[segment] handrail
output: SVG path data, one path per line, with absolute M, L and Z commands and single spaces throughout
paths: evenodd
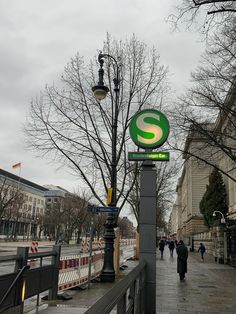
M 42 252 L 35 253 L 31 253 L 28 255 L 28 259 L 31 259 L 45 257 L 56 256 L 57 254 L 57 252 L 53 250 L 52 251 Z
M 56 256 L 57 254 L 57 252 L 53 250 L 51 251 L 41 252 L 35 253 L 31 253 L 28 255 L 28 259 L 31 259 L 45 257 Z M 21 260 L 22 258 L 17 255 L 8 255 L 6 256 L 1 256 L 0 258 L 0 262 L 2 262 L 14 260 L 14 261 L 17 260 Z
M 134 281 L 135 281 L 141 272 L 145 269 L 146 265 L 144 261 L 141 261 L 126 277 L 117 283 L 101 298 L 85 312 L 87 314 L 100 313 L 104 314 L 109 313 L 120 300 Z
M 21 260 L 21 257 L 20 257 L 16 255 L 8 255 L 4 256 L 1 256 L 0 258 L 0 262 L 2 262 L 14 260 L 14 261 L 17 260 Z
M 1 306 L 8 296 L 17 282 L 26 270 L 27 270 L 31 267 L 29 265 L 25 265 L 19 272 L 13 281 L 5 294 L 0 302 L 0 306 Z M 1 308 L 0 311 L 1 312 L 2 312 Z

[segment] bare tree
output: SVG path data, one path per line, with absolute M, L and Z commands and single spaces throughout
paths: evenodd
M 25 195 L 22 190 L 17 183 L 15 184 L 11 182 L 5 177 L 1 177 L 0 180 L 0 219 L 3 217 L 10 219 L 14 216 L 16 216 L 23 204 L 25 200 Z
M 9 226 L 11 225 L 11 230 L 8 230 L 8 236 L 10 235 L 11 238 L 16 239 L 17 237 L 17 231 L 18 222 L 22 215 L 23 207 L 24 202 L 25 204 L 25 194 L 20 186 L 20 182 L 16 183 L 15 183 L 7 178 L 8 177 L 1 176 L 0 179 L 0 220 L 4 219 L 5 223 L 8 222 Z
M 94 98 L 91 90 L 92 86 L 96 85 L 98 64 L 93 62 L 86 66 L 83 58 L 77 54 L 66 67 L 61 78 L 62 90 L 53 85 L 46 87 L 40 98 L 33 101 L 31 105 L 29 121 L 26 127 L 30 146 L 41 155 L 48 155 L 69 168 L 84 181 L 99 203 L 105 205 L 106 194 L 110 184 L 111 172 L 111 124 L 115 103 L 113 88 L 114 68 L 110 62 L 105 62 L 105 80 L 110 90 L 109 97 L 101 103 Z M 113 40 L 108 35 L 103 48 L 103 52 L 113 55 L 120 63 L 120 94 L 118 108 L 117 166 L 118 177 L 117 188 L 118 193 L 117 198 L 120 209 L 122 208 L 133 186 L 126 185 L 127 178 L 130 168 L 127 159 L 128 147 L 132 146 L 128 134 L 128 128 L 130 119 L 134 113 L 147 106 L 158 107 L 165 92 L 167 69 L 160 64 L 159 56 L 154 49 L 149 49 L 134 36 L 130 40 L 122 41 Z
M 89 203 L 87 198 L 83 198 L 76 194 L 68 193 L 65 197 L 57 200 L 57 201 L 47 205 L 45 216 L 43 217 L 44 225 L 52 225 L 55 229 L 55 239 L 56 243 L 60 240 L 64 240 L 67 244 L 71 240 L 73 233 L 76 233 L 78 244 L 80 239 L 82 230 L 86 221 L 89 217 L 88 206 Z
M 88 210 L 89 201 L 88 200 L 85 196 L 81 198 L 79 195 L 73 194 L 68 197 L 65 203 L 65 208 L 64 208 L 66 219 L 64 223 L 65 225 L 65 240 L 68 244 L 71 238 L 73 233 L 76 232 L 77 240 L 76 239 L 77 244 L 79 244 L 82 231 L 82 227 L 83 228 L 86 221 L 89 220 L 90 214 Z
M 235 45 L 236 33 L 235 22 L 224 26 L 226 27 L 220 31 L 214 34 L 209 41 L 209 46 L 202 58 L 201 64 L 192 75 L 192 79 L 193 85 L 179 101 L 172 115 L 173 119 L 172 124 L 175 125 L 175 134 L 177 139 L 183 139 L 187 135 L 187 142 L 192 139 L 197 138 L 203 143 L 194 150 L 189 150 L 187 144 L 183 148 L 183 144 L 175 145 L 175 149 L 183 152 L 188 156 L 196 158 L 219 170 L 235 182 L 235 178 L 231 175 L 231 171 L 225 171 L 219 164 L 219 160 L 225 157 L 234 163 L 236 159 L 236 135 L 235 131 L 236 121 L 235 94 L 236 96 L 236 81 L 235 77 L 236 63 Z M 177 143 L 184 142 L 179 140 Z
M 183 0 L 176 8 L 176 14 L 172 14 L 169 18 L 176 28 L 180 23 L 184 22 L 187 27 L 194 27 L 196 30 L 196 24 L 199 25 L 199 30 L 208 35 L 209 30 L 214 29 L 220 27 L 227 22 L 234 20 L 236 12 L 236 0 Z
M 98 241 L 101 237 L 102 237 L 104 228 L 104 225 L 107 218 L 107 215 L 103 214 L 99 214 L 94 216 L 94 234 L 96 237 Z
M 157 202 L 157 226 L 162 227 L 165 223 L 166 219 L 166 215 L 171 208 L 171 204 L 173 203 L 173 198 L 175 191 L 175 181 L 180 168 L 178 159 L 176 161 L 173 155 L 171 162 L 156 162 L 157 180 L 156 190 Z M 135 182 L 134 187 L 131 192 L 127 200 L 135 216 L 137 223 L 139 223 L 140 199 L 140 164 L 139 167 L 137 162 L 133 166 L 133 172 L 129 175 L 135 177 Z
M 53 202 L 52 204 L 47 204 L 46 207 L 44 219 L 44 224 L 53 227 L 50 228 L 53 234 L 52 234 L 55 238 L 55 243 L 57 244 L 62 234 L 62 228 L 64 221 L 65 217 L 66 219 L 65 213 L 63 208 L 64 204 L 64 200 L 62 199 L 58 199 L 57 202 Z M 54 230 L 52 231 L 52 229 L 53 228 Z

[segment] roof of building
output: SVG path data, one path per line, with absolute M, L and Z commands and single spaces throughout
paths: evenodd
M 20 182 L 26 185 L 30 186 L 34 188 L 42 191 L 46 191 L 48 190 L 47 188 L 30 181 L 23 178 L 19 176 L 13 174 L 2 169 L 0 169 L 0 176 L 4 176 L 5 177 L 13 180 L 17 182 Z
M 55 185 L 50 184 L 48 185 L 44 185 L 44 187 L 48 190 L 56 190 L 54 191 L 59 190 L 60 190 L 66 193 L 71 193 L 69 191 L 59 186 L 55 186 Z

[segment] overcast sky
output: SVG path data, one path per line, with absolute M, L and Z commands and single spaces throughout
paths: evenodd
M 72 191 L 78 189 L 79 183 L 76 178 L 69 175 L 65 169 L 59 169 L 59 165 L 52 164 L 46 159 L 38 158 L 26 148 L 24 136 L 22 130 L 30 104 L 31 99 L 37 96 L 47 83 L 51 83 L 59 78 L 67 62 L 79 51 L 81 55 L 92 58 L 102 46 L 107 32 L 117 39 L 129 37 L 134 33 L 138 38 L 151 46 L 155 46 L 160 54 L 162 63 L 169 66 L 171 83 L 177 94 L 183 91 L 191 72 L 196 66 L 204 48 L 197 34 L 183 31 L 171 33 L 170 25 L 165 22 L 169 14 L 174 12 L 173 6 L 182 0 L 122 0 L 118 1 L 110 0 L 19 0 L 0 0 L 0 36 L 1 40 L 0 53 L 0 168 L 18 174 L 16 170 L 12 170 L 12 164 L 22 162 L 21 176 L 38 184 L 50 184 L 59 185 Z

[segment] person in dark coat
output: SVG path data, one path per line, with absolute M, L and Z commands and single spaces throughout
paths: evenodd
M 185 273 L 187 273 L 187 268 L 188 250 L 186 246 L 185 246 L 183 241 L 181 240 L 180 240 L 176 249 L 177 256 L 177 273 L 179 273 L 179 277 L 181 281 L 183 281 L 185 277 Z
M 159 245 L 159 249 L 161 253 L 161 259 L 163 259 L 163 255 L 165 244 L 163 240 L 160 240 Z
M 206 250 L 204 245 L 202 244 L 204 243 L 200 243 L 200 245 L 198 251 L 199 253 L 200 251 L 201 256 L 201 260 L 204 261 L 204 254 Z
M 168 246 L 169 248 L 170 253 L 170 257 L 173 257 L 173 253 L 175 246 L 174 242 L 172 241 L 170 241 Z

